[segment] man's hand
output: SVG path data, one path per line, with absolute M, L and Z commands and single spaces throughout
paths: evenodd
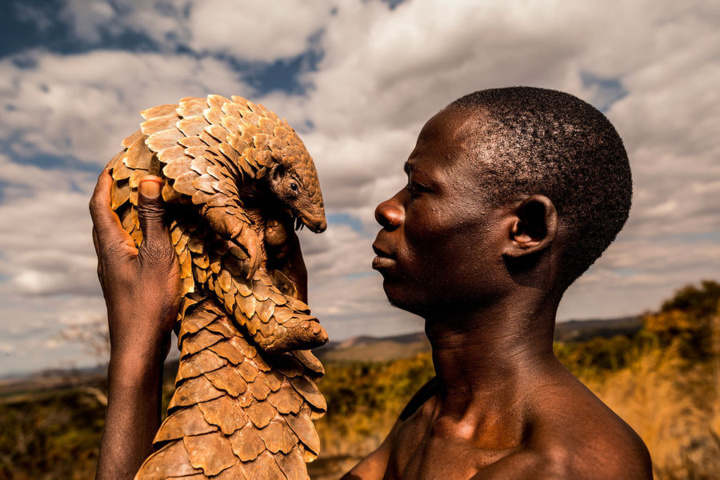
M 101 480 L 114 479 L 131 479 L 151 450 L 152 441 L 160 421 L 160 399 L 163 362 L 169 350 L 170 336 L 177 314 L 180 296 L 180 270 L 163 219 L 164 210 L 160 196 L 161 178 L 149 176 L 141 180 L 138 202 L 138 216 L 144 239 L 138 249 L 128 233 L 124 231 L 116 214 L 112 211 L 110 198 L 112 179 L 106 169 L 101 174 L 89 205 L 93 223 L 93 238 L 98 258 L 98 273 L 107 305 L 111 347 L 111 356 L 108 375 L 109 381 L 108 407 L 96 477 Z
M 160 194 L 162 180 L 154 176 L 147 176 L 141 180 L 138 198 L 138 216 L 144 240 L 138 249 L 129 234 L 122 228 L 119 219 L 110 207 L 110 192 L 112 179 L 106 169 L 100 176 L 90 204 L 90 211 L 93 221 L 93 239 L 98 258 L 98 274 L 107 306 L 112 354 L 142 354 L 144 349 L 153 350 L 156 345 L 163 345 L 165 356 L 169 347 L 170 334 L 176 319 L 180 297 L 180 269 L 163 220 L 164 210 Z

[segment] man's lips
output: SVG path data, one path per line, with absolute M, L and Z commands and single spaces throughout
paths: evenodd
M 395 265 L 396 261 L 393 256 L 377 245 L 373 244 L 372 247 L 377 256 L 373 259 L 372 264 L 372 268 L 378 270 L 386 269 L 391 267 Z

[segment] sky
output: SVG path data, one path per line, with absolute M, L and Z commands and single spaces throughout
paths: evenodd
M 106 311 L 98 283 L 87 204 L 99 171 L 141 121 L 138 111 L 187 96 L 240 95 L 262 104 L 285 117 L 300 134 L 318 166 L 330 227 L 322 235 L 300 232 L 310 279 L 310 305 L 334 341 L 360 335 L 386 336 L 423 330 L 422 320 L 389 306 L 382 291 L 380 275 L 370 269 L 371 245 L 378 228 L 373 215 L 376 204 L 394 194 L 406 181 L 402 167 L 425 120 L 459 96 L 484 88 L 524 85 L 564 90 L 588 101 L 607 114 L 625 141 L 634 175 L 634 200 L 629 223 L 603 257 L 567 292 L 558 315 L 559 321 L 634 315 L 653 308 L 683 284 L 720 277 L 720 5 L 710 1 L 634 0 L 577 1 L 535 0 L 364 0 L 281 0 L 258 2 L 239 0 L 5 0 L 0 23 L 0 278 L 0 376 L 93 364 L 95 360 L 76 343 L 61 340 L 61 332 L 103 320 Z

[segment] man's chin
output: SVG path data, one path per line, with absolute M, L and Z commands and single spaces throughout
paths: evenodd
M 416 299 L 410 298 L 394 289 L 392 285 L 388 285 L 388 282 L 384 282 L 383 287 L 387 298 L 390 305 L 396 308 L 404 310 L 414 314 L 422 316 L 426 309 L 424 303 Z

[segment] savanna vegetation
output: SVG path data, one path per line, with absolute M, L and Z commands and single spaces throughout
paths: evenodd
M 556 344 L 556 353 L 563 363 L 640 434 L 651 451 L 656 478 L 664 480 L 720 478 L 720 284 L 706 280 L 697 285 L 684 287 L 654 311 L 643 315 L 643 328 L 634 333 Z M 103 422 L 105 383 L 97 382 L 53 391 L 16 393 L 0 396 L 0 479 L 92 479 Z M 409 398 L 433 374 L 430 354 L 425 352 L 409 358 L 373 363 L 332 361 L 326 363 L 327 373 L 320 386 L 330 405 L 327 415 L 316 424 L 323 441 L 323 454 L 310 468 L 314 479 L 336 478 L 356 461 L 379 445 Z M 173 375 L 166 375 L 165 397 L 171 393 Z

